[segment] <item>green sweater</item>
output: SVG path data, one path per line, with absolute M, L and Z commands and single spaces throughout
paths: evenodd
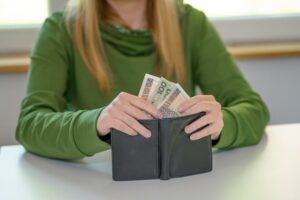
M 27 93 L 21 104 L 21 111 L 16 131 L 16 138 L 28 151 L 47 157 L 63 159 L 79 159 L 111 148 L 109 142 L 101 140 L 97 135 L 96 124 L 97 119 L 103 108 L 110 103 L 115 96 L 122 91 L 137 95 L 145 73 L 153 74 L 158 59 L 156 50 L 152 40 L 151 32 L 132 31 L 126 32 L 104 23 L 100 28 L 108 61 L 114 75 L 114 87 L 111 96 L 105 95 L 98 89 L 96 80 L 85 65 L 66 30 L 63 13 L 55 13 L 46 20 L 40 32 L 32 53 L 28 80 Z M 204 94 L 211 94 L 221 103 L 224 119 L 224 127 L 220 139 L 215 147 L 221 149 L 226 149 L 259 143 L 269 118 L 269 114 L 267 108 L 258 94 L 253 91 L 242 75 L 236 64 L 204 13 L 186 5 L 185 10 L 180 17 L 181 29 L 183 40 L 188 84 L 185 89 L 190 96 L 195 96 L 195 86 L 199 86 Z

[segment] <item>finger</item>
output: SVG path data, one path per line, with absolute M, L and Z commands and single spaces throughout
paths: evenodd
M 211 134 L 211 139 L 213 140 L 217 140 L 219 138 L 220 134 L 220 132 L 216 132 Z
M 183 112 L 189 108 L 190 107 L 199 102 L 204 101 L 215 101 L 215 100 L 214 96 L 210 95 L 198 95 L 196 96 L 195 96 L 181 103 L 178 107 L 178 111 L 182 113 Z
M 151 115 L 155 118 L 162 118 L 162 115 L 158 109 L 150 103 L 139 97 L 133 96 L 132 94 L 132 97 L 130 101 L 128 102 L 132 105 L 144 111 L 145 111 Z
M 192 133 L 197 130 L 204 127 L 205 126 L 212 123 L 214 120 L 214 118 L 212 114 L 208 114 L 204 116 L 197 120 L 185 127 L 185 132 L 188 134 Z
M 145 111 L 153 116 L 153 117 L 158 118 L 162 118 L 162 115 L 157 108 L 150 103 L 145 100 L 141 98 L 130 94 L 125 92 L 121 92 L 119 95 L 119 100 L 120 98 L 121 102 L 128 102 L 132 105 L 140 109 L 141 110 Z
M 213 133 L 217 132 L 216 131 L 216 126 L 212 124 L 203 129 L 197 132 L 192 134 L 190 137 L 191 140 L 198 140 L 212 134 Z
M 123 122 L 117 119 L 113 119 L 111 122 L 111 127 L 127 134 L 132 136 L 137 135 L 137 132 L 131 128 Z
M 216 102 L 209 102 L 205 101 L 207 102 L 199 102 L 193 105 L 187 109 L 183 112 L 182 111 L 182 115 L 188 115 L 197 113 L 201 112 L 205 112 L 209 113 L 217 108 L 215 108 L 216 106 Z
M 128 105 L 124 105 L 122 109 L 123 109 L 124 112 L 136 119 L 153 119 L 153 117 L 145 112 L 135 107 L 130 104 L 126 104 Z
M 118 112 L 114 117 L 120 120 L 126 124 L 131 128 L 146 138 L 152 137 L 151 136 L 151 132 L 142 125 L 135 119 L 129 115 L 123 112 Z

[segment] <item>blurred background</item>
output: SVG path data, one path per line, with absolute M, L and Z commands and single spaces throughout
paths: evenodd
M 271 112 L 271 124 L 300 123 L 300 78 L 300 0 L 229 0 L 225 1 L 215 0 L 185 0 L 185 2 L 206 13 L 219 32 L 229 50 L 236 59 L 244 74 L 255 90 L 259 92 L 267 104 Z M 14 134 L 20 107 L 20 103 L 25 94 L 26 88 L 27 68 L 28 70 L 30 52 L 40 27 L 46 17 L 57 11 L 62 10 L 67 0 L 0 0 L 0 145 L 16 144 Z

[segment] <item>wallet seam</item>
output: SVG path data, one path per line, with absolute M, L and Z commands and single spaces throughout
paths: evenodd
M 160 137 L 159 124 L 159 120 L 156 119 L 156 126 L 157 142 L 156 140 L 157 144 L 156 152 L 157 154 L 156 164 L 157 170 L 157 178 L 159 178 L 161 174 L 161 155 L 160 146 L 161 148 L 160 141 Z
M 174 147 L 174 143 L 178 137 L 181 132 L 178 132 L 174 137 L 171 142 L 171 144 L 169 148 L 167 159 L 169 160 L 167 160 L 168 166 L 168 172 L 167 176 L 168 178 L 172 178 L 170 170 L 171 165 L 170 167 L 170 164 L 171 158 L 173 154 L 172 152 L 173 152 Z
M 113 149 L 111 150 L 112 160 L 112 172 L 114 180 L 115 180 L 114 176 L 116 172 L 116 168 L 115 170 L 116 167 L 113 163 L 116 163 L 115 158 L 115 154 L 114 156 L 115 152 Z M 111 132 L 111 139 L 113 142 L 115 135 L 114 137 L 115 133 L 114 135 L 114 129 L 112 129 Z

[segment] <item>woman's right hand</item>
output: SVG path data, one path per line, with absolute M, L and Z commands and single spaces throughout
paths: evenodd
M 151 137 L 151 132 L 138 122 L 137 119 L 146 119 L 161 118 L 161 114 L 157 108 L 150 103 L 139 97 L 129 94 L 125 92 L 121 92 L 102 112 L 98 118 L 97 123 L 97 127 L 98 135 L 104 136 L 111 132 L 111 128 L 118 129 L 118 130 L 133 136 L 134 135 L 140 134 L 147 138 Z

